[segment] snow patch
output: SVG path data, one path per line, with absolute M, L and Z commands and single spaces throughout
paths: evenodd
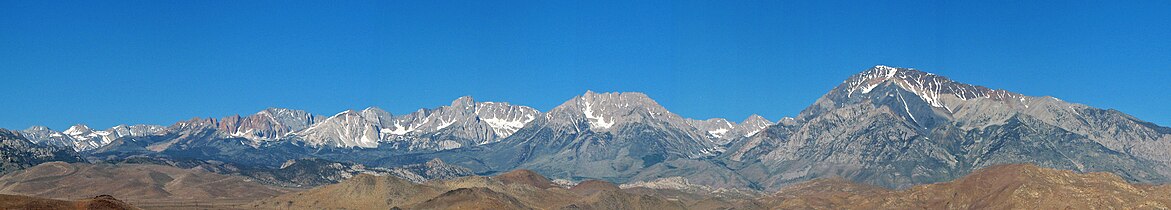
M 516 120 L 511 120 L 494 118 L 482 119 L 485 122 L 491 127 L 497 136 L 501 137 L 505 137 L 509 136 L 525 126 L 528 122 L 534 119 L 533 115 L 528 115 L 526 119 Z
M 897 68 L 882 65 L 878 65 L 873 68 L 861 74 L 860 78 L 856 78 L 846 81 L 849 87 L 848 92 L 848 98 L 854 92 L 860 91 L 863 94 L 868 93 L 885 81 L 893 77 L 897 74 L 898 70 Z
M 898 96 L 904 107 L 906 114 L 916 123 L 918 123 L 916 119 L 913 115 L 909 110 L 907 103 L 903 97 L 904 96 L 900 93 L 899 92 Z
M 415 131 L 414 127 L 403 127 L 400 122 L 396 122 L 394 126 L 395 126 L 395 129 L 391 130 L 386 128 L 381 129 L 381 133 L 386 133 L 394 135 L 402 135 Z
M 77 136 L 85 134 L 92 131 L 89 128 L 83 125 L 76 125 L 71 127 L 62 133 L 72 136 Z
M 592 105 L 589 101 L 585 101 L 584 107 L 583 108 L 583 112 L 588 120 L 591 126 L 597 128 L 605 129 L 609 128 L 615 124 L 615 122 L 607 122 L 605 118 L 601 116 L 595 116 L 592 109 Z
M 448 121 L 440 119 L 440 123 L 435 130 L 437 131 L 445 128 L 450 126 L 456 122 L 458 120 L 454 120 Z
M 724 128 L 719 128 L 721 129 L 711 130 L 713 131 L 708 131 L 708 133 L 717 138 L 722 138 L 724 134 L 731 130 Z

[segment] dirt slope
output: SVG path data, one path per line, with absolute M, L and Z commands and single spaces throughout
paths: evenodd
M 198 168 L 188 169 L 160 165 L 140 164 L 98 164 L 49 162 L 0 177 L 0 193 L 70 200 L 88 198 L 100 195 L 111 195 L 127 201 L 168 200 L 249 199 L 260 199 L 291 192 L 297 189 L 280 188 L 263 185 L 241 176 L 235 176 L 212 173 Z

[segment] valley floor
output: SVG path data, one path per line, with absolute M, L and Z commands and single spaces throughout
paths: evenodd
M 137 201 L 127 201 L 127 203 L 137 207 L 145 209 L 174 210 L 191 210 L 214 209 L 250 209 L 245 206 L 256 199 L 205 199 L 203 200 L 159 200 Z
M 558 184 L 532 171 L 518 170 L 492 177 L 472 176 L 415 183 L 392 176 L 359 175 L 339 183 L 302 190 L 290 190 L 274 196 L 256 196 L 244 198 L 205 198 L 123 199 L 105 195 L 83 199 L 53 199 L 19 195 L 0 195 L 0 209 L 309 209 L 616 209 L 1164 209 L 1171 208 L 1171 186 L 1132 184 L 1114 174 L 1101 172 L 1083 173 L 1045 168 L 1024 164 L 994 166 L 980 170 L 957 180 L 896 190 L 850 182 L 843 179 L 819 179 L 787 187 L 777 192 L 756 194 L 707 192 L 667 187 L 623 187 L 604 181 L 592 180 L 570 185 Z M 97 189 L 86 190 L 119 192 L 131 197 L 135 196 L 109 187 L 115 185 L 94 185 Z M 13 194 L 13 183 L 0 183 L 6 194 Z M 225 188 L 232 183 L 207 183 L 214 188 Z M 67 197 L 90 196 L 59 194 L 54 195 Z M 14 192 L 18 194 L 34 194 L 38 192 Z

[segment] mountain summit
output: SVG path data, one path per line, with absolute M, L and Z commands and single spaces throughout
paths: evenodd
M 901 187 L 949 180 L 986 166 L 1011 163 L 1032 163 L 1046 167 L 1072 170 L 1081 172 L 1110 171 L 1135 181 L 1158 182 L 1167 180 L 1169 152 L 1165 149 L 1171 141 L 1171 129 L 1160 127 L 1112 110 L 1104 110 L 1058 100 L 1051 97 L 1035 97 L 956 82 L 945 77 L 907 68 L 877 66 L 850 77 L 800 113 L 792 124 L 773 126 L 763 132 L 729 148 L 730 154 L 725 154 L 730 160 L 748 164 L 737 170 L 758 170 L 762 168 L 772 175 L 757 181 L 768 189 L 818 177 L 843 177 L 854 181 L 891 187 Z
M 910 92 L 932 106 L 952 110 L 949 104 L 957 100 L 961 101 L 982 98 L 1000 101 L 1013 100 L 1024 100 L 1023 95 L 1003 90 L 996 90 L 980 86 L 966 84 L 953 81 L 946 77 L 909 68 L 899 68 L 879 65 L 851 77 L 844 82 L 841 90 L 846 92 L 847 99 L 856 93 L 866 94 L 881 85 L 895 85 Z

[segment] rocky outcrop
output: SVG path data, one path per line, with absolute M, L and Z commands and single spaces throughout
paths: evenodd
M 1117 173 L 1130 180 L 1149 182 L 1164 182 L 1171 173 L 1168 169 L 1166 151 L 1171 139 L 1169 129 L 1138 120 L 1120 113 L 1061 101 L 1051 97 L 1035 97 L 956 82 L 941 76 L 912 69 L 877 66 L 851 77 L 802 112 L 793 122 L 773 126 L 757 135 L 733 144 L 724 155 L 740 173 L 767 189 L 774 189 L 818 177 L 842 177 L 853 181 L 890 187 L 901 187 L 952 180 L 987 166 L 1010 163 L 1034 163 L 1042 166 L 1083 172 L 1106 171 Z

